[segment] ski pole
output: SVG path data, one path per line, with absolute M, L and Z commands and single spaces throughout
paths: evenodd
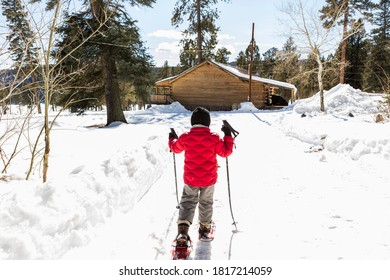
M 175 182 L 176 196 L 177 204 L 176 208 L 178 209 L 180 208 L 179 204 L 178 191 L 177 176 L 176 170 L 176 166 L 175 153 L 173 153 L 174 168 Z
M 231 198 L 230 182 L 229 169 L 228 157 L 226 157 L 226 169 L 227 177 L 228 191 L 229 203 L 231 216 L 233 221 L 232 225 L 236 226 L 235 227 L 235 231 L 232 232 L 238 232 L 237 223 L 235 220 L 233 213 Z M 234 138 L 235 138 L 238 136 L 239 132 L 232 128 L 232 126 L 225 120 L 223 120 L 223 125 L 229 128 L 232 133 Z
M 235 227 L 235 231 L 238 232 L 237 226 L 237 222 L 236 222 L 233 214 L 231 198 L 230 182 L 229 175 L 229 171 L 228 158 L 226 158 L 226 165 L 227 175 L 228 191 L 229 203 L 231 216 L 233 221 L 232 225 L 236 226 Z
M 175 153 L 171 151 L 173 155 L 174 169 L 175 184 L 176 194 L 177 205 L 176 208 L 178 209 L 180 208 L 179 204 L 178 191 L 177 176 L 176 165 Z M 172 128 L 169 130 L 171 131 L 177 140 L 178 137 L 174 129 Z

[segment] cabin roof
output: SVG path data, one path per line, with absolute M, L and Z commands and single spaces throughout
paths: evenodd
M 172 83 L 177 80 L 184 76 L 193 71 L 197 68 L 207 63 L 211 64 L 217 67 L 231 75 L 241 79 L 249 81 L 250 79 L 249 74 L 244 73 L 243 70 L 224 64 L 209 60 L 207 60 L 202 63 L 195 66 L 185 71 L 178 75 L 170 77 L 157 81 L 155 85 L 161 84 Z M 252 75 L 252 81 L 257 81 L 262 83 L 271 85 L 279 87 L 292 89 L 297 90 L 295 86 L 292 84 L 271 79 L 263 78 L 258 76 Z

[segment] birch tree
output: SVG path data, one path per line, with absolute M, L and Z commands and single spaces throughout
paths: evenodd
M 316 71 L 320 96 L 320 111 L 325 113 L 324 96 L 324 63 L 322 58 L 323 54 L 335 49 L 337 44 L 337 38 L 332 31 L 332 27 L 334 26 L 335 22 L 323 29 L 322 23 L 319 18 L 319 14 L 315 11 L 314 7 L 309 7 L 300 0 L 283 7 L 281 10 L 287 17 L 288 21 L 283 21 L 288 27 L 290 33 L 297 45 L 297 52 L 304 56 L 312 56 L 315 60 L 317 64 L 317 68 L 312 71 Z M 336 12 L 337 16 L 342 13 L 341 9 Z
M 39 71 L 41 74 L 41 85 L 44 95 L 44 100 L 43 121 L 41 118 L 42 127 L 35 136 L 35 141 L 28 130 L 31 126 L 27 118 L 32 114 L 29 113 L 26 120 L 12 130 L 17 139 L 17 146 L 24 136 L 24 142 L 27 142 L 29 147 L 31 156 L 26 178 L 27 180 L 37 165 L 42 165 L 42 176 L 43 182 L 47 182 L 48 176 L 49 162 L 51 147 L 51 132 L 56 119 L 62 111 L 58 112 L 55 116 L 51 116 L 50 111 L 51 102 L 54 96 L 70 90 L 69 86 L 71 81 L 81 73 L 85 69 L 81 68 L 76 68 L 70 73 L 65 73 L 62 68 L 62 63 L 68 56 L 72 56 L 80 47 L 91 39 L 104 26 L 106 22 L 101 22 L 88 37 L 84 37 L 84 40 L 78 45 L 73 46 L 72 51 L 68 52 L 66 56 L 60 57 L 53 56 L 55 53 L 55 46 L 58 39 L 56 35 L 56 30 L 61 24 L 63 19 L 61 15 L 61 11 L 63 7 L 61 0 L 50 1 L 50 9 L 44 11 L 38 16 L 36 12 L 31 11 L 27 4 L 26 11 L 30 19 L 29 23 L 36 43 L 37 56 L 39 60 Z M 16 71 L 13 76 L 14 80 L 8 83 L 5 90 L 8 94 L 3 99 L 8 99 L 17 89 L 20 84 L 32 73 L 25 73 L 21 75 Z M 19 149 L 15 146 L 7 158 L 14 158 L 24 147 Z M 78 101 L 76 96 L 72 95 L 62 109 L 66 109 L 68 105 Z M 4 165 L 3 172 L 6 171 L 10 164 L 4 161 L 5 156 L 1 155 Z M 38 156 L 42 156 L 42 160 L 37 160 Z

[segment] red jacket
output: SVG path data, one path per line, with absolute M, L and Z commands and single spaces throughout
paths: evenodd
M 231 136 L 225 136 L 222 140 L 217 133 L 212 133 L 208 127 L 202 126 L 194 126 L 189 132 L 183 133 L 178 139 L 170 138 L 168 144 L 172 152 L 177 153 L 185 151 L 184 174 L 184 183 L 194 187 L 207 187 L 216 183 L 217 179 L 217 169 L 218 167 L 216 155 L 223 157 L 228 157 L 232 152 L 234 141 Z

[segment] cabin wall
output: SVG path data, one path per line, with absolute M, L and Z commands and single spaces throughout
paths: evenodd
M 206 62 L 205 64 L 195 69 L 172 83 L 172 99 L 177 101 L 189 109 L 192 109 L 198 106 L 202 106 L 212 110 L 229 110 L 235 107 L 240 103 L 248 100 L 249 85 L 248 81 L 244 81 L 227 73 L 219 68 Z M 252 101 L 256 107 L 260 108 L 264 106 L 264 87 L 262 83 L 254 82 L 252 84 Z
M 264 107 L 265 105 L 265 99 L 266 94 L 265 91 L 265 87 L 263 83 L 257 82 L 252 82 L 252 88 L 251 93 L 252 91 L 251 98 L 251 102 L 259 109 Z

